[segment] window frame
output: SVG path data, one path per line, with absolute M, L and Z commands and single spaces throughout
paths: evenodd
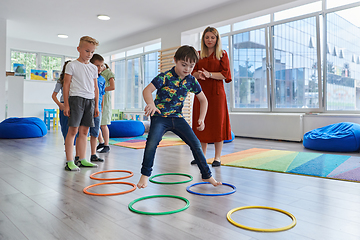
M 322 66 L 321 59 L 321 54 L 322 50 L 320 47 L 320 33 L 319 16 L 320 12 L 313 13 L 291 18 L 286 19 L 272 23 L 270 27 L 271 30 L 269 35 L 270 47 L 269 49 L 270 53 L 271 87 L 271 104 L 270 106 L 271 112 L 280 113 L 301 113 L 320 112 L 324 112 L 323 96 L 322 75 L 321 67 L 317 67 L 318 77 L 318 98 L 319 106 L 316 108 L 278 108 L 274 105 L 276 105 L 276 91 L 275 86 L 276 88 L 275 80 L 276 82 L 275 76 L 274 42 L 274 27 L 278 25 L 306 19 L 313 17 L 315 17 L 316 21 L 316 35 L 317 57 L 317 66 Z
M 146 55 L 158 52 L 160 50 L 145 51 L 145 47 L 148 46 L 148 45 L 145 46 L 143 46 L 144 50 L 142 53 L 137 54 L 129 56 L 128 57 L 126 53 L 124 58 L 117 58 L 113 60 L 110 60 L 110 65 L 118 61 L 120 61 L 124 60 L 125 62 L 125 82 L 124 86 L 125 90 L 124 92 L 125 96 L 124 100 L 125 98 L 124 108 L 119 110 L 126 112 L 130 112 L 128 113 L 136 112 L 140 112 L 144 111 L 145 103 L 142 98 L 142 90 L 146 87 L 144 82 L 145 66 L 145 55 Z M 128 75 L 128 61 L 131 60 L 138 59 L 136 58 L 140 58 L 140 70 L 141 76 L 139 80 L 140 81 L 139 88 L 140 90 L 138 95 L 139 99 L 139 104 L 140 108 L 127 108 L 128 101 L 127 99 L 128 95 L 128 91 L 127 90 L 129 82 Z M 134 99 L 130 100 L 133 102 Z M 136 47 L 136 49 L 138 48 L 140 47 Z M 130 50 L 125 51 L 126 52 Z
M 42 68 L 42 64 L 41 62 L 42 56 L 52 57 L 56 57 L 61 58 L 61 68 L 62 68 L 65 62 L 65 59 L 68 58 L 73 59 L 77 59 L 77 57 L 73 57 L 65 55 L 63 55 L 48 53 L 32 51 L 21 50 L 13 48 L 11 48 L 10 51 L 10 66 L 11 70 L 13 68 L 13 64 L 11 56 L 13 51 L 15 52 L 26 53 L 34 54 L 36 55 L 35 62 L 36 70 L 43 70 Z M 53 81 L 52 78 L 48 72 L 48 77 L 47 81 Z M 31 77 L 27 78 L 27 77 L 24 78 L 27 80 L 32 80 Z M 60 69 L 60 70 L 61 71 L 63 69 Z

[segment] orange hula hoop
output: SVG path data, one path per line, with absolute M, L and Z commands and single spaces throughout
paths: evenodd
M 133 172 L 125 170 L 108 170 L 106 171 L 102 171 L 94 173 L 93 172 L 90 176 L 91 179 L 98 180 L 119 180 L 129 178 L 133 176 L 134 174 Z M 98 174 L 106 173 L 108 172 L 123 172 L 130 173 L 130 175 L 124 177 L 114 178 L 101 178 L 93 177 Z
M 99 183 L 88 186 L 83 189 L 83 192 L 90 195 L 99 196 L 109 196 L 125 194 L 133 191 L 136 190 L 136 185 L 134 183 L 126 182 L 102 182 L 104 183 Z M 133 188 L 132 189 L 121 192 L 115 193 L 103 193 L 105 194 L 99 193 L 94 193 L 87 191 L 90 188 L 101 185 L 105 185 L 106 184 L 125 184 L 133 186 Z

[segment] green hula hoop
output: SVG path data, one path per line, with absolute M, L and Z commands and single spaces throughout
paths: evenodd
M 182 173 L 165 173 L 161 174 L 158 174 L 153 176 L 149 178 L 149 181 L 154 183 L 161 184 L 178 184 L 185 183 L 189 182 L 193 180 L 193 177 L 190 175 Z M 177 175 L 186 176 L 190 178 L 191 179 L 183 181 L 175 182 L 162 182 L 153 180 L 153 178 L 161 176 L 165 176 L 163 175 Z
M 151 215 L 162 215 L 171 214 L 186 210 L 190 205 L 190 201 L 185 198 L 180 196 L 170 195 L 152 195 L 150 196 L 142 197 L 135 200 L 129 203 L 128 208 L 132 211 L 140 214 Z M 186 206 L 185 206 L 182 208 L 176 210 L 164 212 L 149 212 L 141 211 L 137 210 L 132 207 L 136 202 L 147 199 L 153 198 L 157 198 L 159 197 L 166 197 L 177 198 L 182 200 L 186 202 Z

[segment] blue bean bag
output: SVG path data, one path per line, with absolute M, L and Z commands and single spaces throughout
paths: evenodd
M 110 134 L 110 138 L 128 137 L 132 137 L 141 136 L 144 134 L 145 130 L 144 124 L 140 121 L 128 120 L 115 120 L 117 121 L 112 121 L 110 125 L 108 125 L 109 130 Z
M 231 137 L 233 137 L 229 140 L 224 140 L 224 143 L 232 142 L 235 138 L 235 134 L 231 131 Z
M 355 123 L 347 122 L 342 122 L 315 129 L 310 131 L 304 134 L 303 144 L 305 148 L 322 151 L 341 152 L 351 152 L 358 151 L 360 147 L 360 125 Z
M 228 140 L 224 140 L 223 143 L 227 143 L 231 142 L 235 139 L 235 135 L 231 130 L 231 136 L 232 138 Z M 215 144 L 213 143 L 208 143 L 211 144 Z
M 47 134 L 47 129 L 45 123 L 40 119 L 36 117 L 29 117 L 27 118 L 9 118 L 0 123 L 0 138 L 7 139 L 32 138 L 41 137 Z

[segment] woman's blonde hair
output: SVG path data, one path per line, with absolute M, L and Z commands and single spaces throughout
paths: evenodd
M 221 38 L 219 33 L 216 28 L 210 26 L 206 28 L 203 33 L 201 43 L 201 47 L 200 58 L 204 58 L 209 56 L 208 52 L 208 48 L 205 43 L 205 35 L 207 32 L 211 32 L 212 33 L 216 36 L 217 40 L 215 45 L 215 49 L 214 54 L 219 61 L 222 56 L 223 56 L 222 46 L 221 42 Z

